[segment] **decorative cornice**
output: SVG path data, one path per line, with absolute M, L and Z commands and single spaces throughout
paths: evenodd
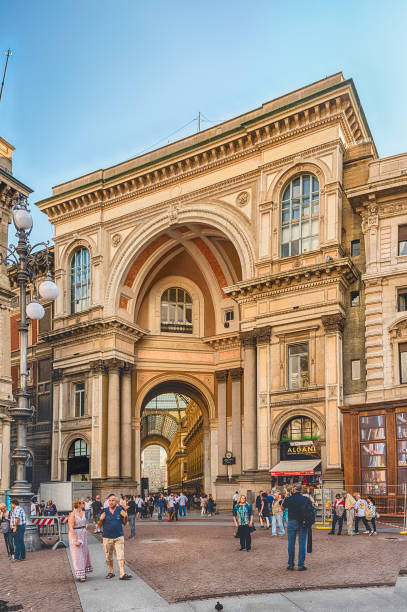
M 217 370 L 219 371 L 215 371 L 215 376 L 218 382 L 218 383 L 225 382 L 226 382 L 228 374 L 228 370 Z
M 214 336 L 206 337 L 202 339 L 204 343 L 209 345 L 213 349 L 217 351 L 222 350 L 226 350 L 234 348 L 239 348 L 241 345 L 240 338 L 238 333 L 233 332 L 233 333 Z
M 263 326 L 265 327 L 257 328 L 254 331 L 257 339 L 257 345 L 262 344 L 269 344 L 270 342 L 272 330 L 272 326 Z
M 304 283 L 308 283 L 313 280 L 317 282 L 321 280 L 333 277 L 339 277 L 345 279 L 348 284 L 358 279 L 360 275 L 358 270 L 350 259 L 346 257 L 330 261 L 319 264 L 315 264 L 296 269 L 263 276 L 245 281 L 240 282 L 232 286 L 224 288 L 225 293 L 237 301 L 241 302 L 248 298 L 261 295 L 263 297 L 273 294 L 282 289 L 290 289 Z
M 77 323 L 58 329 L 42 333 L 40 338 L 44 341 L 55 343 L 65 339 L 77 336 L 91 335 L 95 333 L 100 334 L 106 334 L 114 332 L 121 332 L 131 337 L 136 343 L 139 339 L 148 334 L 148 330 L 145 330 L 136 325 L 115 317 L 107 319 L 98 318 L 90 321 L 85 321 Z
M 349 143 L 356 142 L 366 135 L 366 126 L 362 126 L 350 91 L 334 92 L 328 100 L 310 103 L 308 107 L 287 112 L 288 108 L 280 108 L 242 124 L 230 132 L 224 132 L 205 142 L 198 142 L 188 149 L 175 151 L 168 156 L 131 169 L 107 179 L 103 179 L 103 173 L 94 181 L 38 202 L 39 207 L 55 224 L 61 216 L 65 218 L 79 214 L 86 208 L 87 212 L 96 208 L 105 208 L 145 194 L 155 189 L 170 185 L 204 172 L 217 168 L 285 140 L 333 122 L 339 121 Z M 343 82 L 331 89 L 345 88 L 349 82 Z M 309 100 L 305 98 L 295 103 L 305 105 Z M 322 97 L 327 95 L 327 91 L 322 91 L 317 94 Z
M 232 381 L 240 381 L 242 377 L 243 373 L 243 368 L 239 367 L 237 368 L 233 368 L 229 370 Z
M 256 343 L 256 335 L 254 330 L 247 330 L 249 331 L 244 331 L 240 332 L 240 337 L 243 347 L 246 348 L 254 347 Z

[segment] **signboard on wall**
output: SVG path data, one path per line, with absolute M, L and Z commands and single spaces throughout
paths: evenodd
M 321 459 L 321 449 L 319 440 L 302 440 L 300 441 L 285 441 L 280 443 L 280 459 L 282 460 Z

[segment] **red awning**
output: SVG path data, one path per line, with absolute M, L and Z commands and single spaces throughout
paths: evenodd
M 313 475 L 315 472 L 315 468 L 321 463 L 321 459 L 313 459 L 315 460 L 282 461 L 273 467 L 270 471 L 271 476 L 290 476 Z

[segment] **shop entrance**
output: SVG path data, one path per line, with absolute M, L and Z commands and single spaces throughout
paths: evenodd
M 82 439 L 76 439 L 71 445 L 68 452 L 67 471 L 67 481 L 85 481 L 89 480 L 89 451 L 87 443 Z

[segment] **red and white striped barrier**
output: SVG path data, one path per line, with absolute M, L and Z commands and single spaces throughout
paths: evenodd
M 43 518 L 38 518 L 32 517 L 31 520 L 32 523 L 40 527 L 48 525 L 52 525 L 54 522 L 54 518 L 56 518 L 57 517 Z

